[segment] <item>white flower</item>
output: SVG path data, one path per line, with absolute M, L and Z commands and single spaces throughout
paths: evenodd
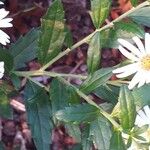
M 0 10 L 0 28 L 5 28 L 12 27 L 12 24 L 10 23 L 12 20 L 12 18 L 5 18 L 9 13 L 9 11 L 7 11 L 3 8 L 1 9 Z M 4 45 L 7 45 L 5 44 L 10 43 L 10 37 L 4 32 L 0 29 L 0 43 Z M 3 4 L 1 1 L 0 4 Z
M 127 58 L 131 60 L 133 62 L 130 64 L 125 66 L 114 70 L 113 73 L 118 74 L 116 75 L 118 78 L 122 78 L 127 77 L 133 74 L 135 74 L 131 81 L 129 83 L 128 89 L 133 89 L 138 83 L 138 87 L 140 87 L 144 85 L 146 83 L 150 83 L 150 34 L 148 33 L 146 33 L 145 36 L 145 47 L 143 44 L 141 40 L 136 36 L 132 38 L 135 43 L 137 46 L 137 47 L 133 45 L 127 41 L 123 39 L 118 39 L 118 41 L 121 45 L 119 47 L 120 52 Z
M 130 147 L 127 149 L 130 150 L 144 150 L 140 148 L 141 149 L 139 149 L 140 143 L 146 143 L 150 142 L 150 109 L 148 105 L 147 105 L 142 108 L 144 109 L 139 110 L 136 117 L 135 121 L 135 125 L 138 125 L 136 126 L 141 127 L 145 125 L 148 125 L 148 129 L 143 133 L 140 134 L 141 137 L 145 138 L 146 141 L 142 141 L 133 137 L 132 143 Z M 130 136 L 124 133 L 122 133 L 122 135 L 125 140 L 126 143 L 127 141 L 127 140 L 129 137 Z M 150 146 L 149 149 L 150 150 Z
M 0 62 L 0 79 L 3 77 L 4 73 L 4 62 Z
M 150 110 L 149 106 L 145 105 L 147 106 L 144 106 L 142 110 L 139 110 L 137 116 L 136 115 L 135 125 L 139 126 L 140 127 L 147 124 L 147 126 L 148 124 L 150 128 Z

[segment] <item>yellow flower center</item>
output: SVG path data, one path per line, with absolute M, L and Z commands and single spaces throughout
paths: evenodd
M 141 60 L 141 67 L 145 70 L 150 71 L 150 55 L 146 55 L 148 56 L 144 56 Z

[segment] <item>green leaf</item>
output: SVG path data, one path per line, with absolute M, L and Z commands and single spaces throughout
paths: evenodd
M 111 3 L 111 0 L 91 0 L 91 10 L 90 14 L 94 25 L 96 28 L 99 28 L 103 23 L 108 16 Z
M 75 92 L 72 88 L 73 87 L 67 86 L 65 85 L 58 80 L 56 79 L 54 79 L 51 83 L 50 91 L 49 94 L 50 92 L 50 97 L 51 101 L 52 109 L 53 114 L 57 113 L 55 112 L 61 109 L 63 109 L 68 106 L 70 105 L 68 104 L 75 104 L 80 102 L 79 99 L 79 97 L 76 97 L 76 93 Z
M 69 135 L 74 138 L 77 143 L 80 143 L 81 141 L 81 132 L 79 126 L 80 125 L 72 124 L 65 124 L 65 127 Z
M 61 121 L 68 122 L 80 123 L 81 122 L 88 122 L 96 119 L 100 113 L 98 108 L 95 107 L 91 105 L 87 104 L 83 104 L 79 105 L 75 105 L 70 107 L 66 107 L 65 109 L 57 111 L 57 113 L 55 115 L 56 118 Z
M 6 49 L 0 49 L 0 61 L 4 61 L 4 66 L 6 74 L 7 73 L 11 72 L 11 71 L 13 68 L 13 58 L 9 53 L 9 51 L 8 53 Z
M 38 57 L 39 61 L 43 64 L 45 64 L 55 57 L 56 57 L 59 52 L 60 52 L 65 39 L 66 32 L 65 31 L 64 16 L 64 12 L 63 7 L 61 1 L 62 0 L 55 0 L 52 4 L 47 11 L 46 15 L 43 18 L 41 24 L 41 29 L 39 37 L 39 41 L 38 45 L 39 45 L 38 53 Z
M 15 44 L 12 44 L 9 49 L 10 53 L 13 57 L 14 61 L 14 68 L 17 69 L 21 68 L 26 66 L 25 63 L 32 60 L 32 59 L 36 58 L 37 43 L 38 33 L 38 29 L 32 29 L 31 31 L 27 33 L 24 37 L 20 37 Z
M 121 124 L 124 130 L 125 129 L 132 129 L 132 128 L 134 125 L 136 114 L 136 108 L 134 100 L 134 98 L 131 92 L 128 88 L 129 87 L 123 86 L 122 86 L 120 90 L 119 98 L 120 108 L 121 112 L 120 113 Z
M 111 133 L 112 135 L 111 130 L 111 128 L 109 123 L 104 117 L 100 116 L 97 120 L 93 121 L 90 125 L 90 135 L 91 135 L 94 142 L 95 143 L 98 150 L 108 150 L 110 145 Z
M 28 122 L 30 126 L 33 138 L 36 146 L 38 150 L 46 150 L 50 149 L 50 145 L 51 141 L 50 142 L 51 137 L 51 134 L 53 126 L 51 118 L 52 117 L 51 108 L 49 97 L 43 88 L 39 87 L 35 84 L 34 83 L 29 81 L 26 86 L 25 90 L 26 104 L 27 114 L 28 118 Z
M 83 150 L 82 147 L 82 145 L 80 144 L 74 144 L 71 149 L 72 150 Z
M 149 127 L 149 125 L 147 124 L 140 127 L 136 126 L 135 126 L 132 132 L 132 135 L 139 135 L 147 131 Z
M 150 15 L 149 17 L 150 11 L 150 7 L 143 7 L 145 8 L 141 8 L 135 11 L 129 15 L 130 18 L 137 23 L 140 24 L 150 27 Z
M 82 133 L 82 143 L 81 141 L 82 145 L 82 150 L 91 150 L 92 144 L 92 140 L 90 136 L 90 129 L 89 125 L 88 125 L 84 127 Z
M 150 91 L 149 93 L 150 89 L 150 84 L 147 84 L 139 88 L 134 88 L 132 92 L 133 96 L 135 100 L 135 104 L 139 106 L 141 108 L 146 105 L 149 105 L 150 103 Z
M 134 5 L 134 7 L 138 4 L 138 0 L 130 0 L 130 1 L 133 7 Z
M 110 85 L 101 85 L 101 86 L 97 88 L 94 92 L 94 94 L 102 99 L 107 101 L 110 102 L 115 105 L 117 103 L 119 94 L 119 87 Z
M 65 108 L 63 107 L 69 106 L 69 104 L 67 100 L 68 100 L 68 95 L 67 90 L 64 84 L 63 84 L 56 79 L 54 79 L 51 83 L 50 91 L 49 94 L 50 92 L 50 97 L 51 101 L 52 109 L 53 114 L 57 112 L 58 110 L 63 109 Z
M 126 40 L 131 40 L 132 37 L 137 36 L 141 38 L 143 38 L 145 34 L 145 33 L 144 29 L 139 25 L 135 23 L 131 22 L 118 22 L 114 24 L 114 28 L 112 29 L 111 29 L 101 32 L 101 38 L 102 38 L 101 40 L 103 44 L 102 43 L 102 47 L 109 48 L 118 48 L 119 44 L 117 40 L 120 38 L 122 38 Z
M 97 71 L 93 74 L 88 77 L 83 83 L 80 88 L 81 91 L 88 94 L 89 93 L 93 91 L 108 81 L 111 76 L 112 76 L 112 72 L 113 68 L 103 68 Z
M 143 28 L 141 27 L 143 26 L 140 26 L 133 22 L 125 22 L 119 21 L 121 22 L 116 22 L 115 25 L 115 29 L 120 29 L 124 31 L 126 31 L 133 34 L 140 37 L 144 37 L 145 33 Z
M 4 89 L 0 89 L 0 116 L 1 118 L 12 119 L 13 118 L 12 115 L 12 110 L 9 103 L 9 98 L 7 94 L 7 91 L 4 91 Z
M 16 91 L 17 89 L 18 91 L 21 86 L 21 81 L 20 77 L 13 73 L 11 73 L 10 76 L 12 82 L 14 87 L 15 87 Z
M 73 39 L 71 31 L 66 27 L 65 30 L 66 34 L 65 38 L 64 43 L 65 46 L 70 48 L 73 44 Z
M 100 56 L 101 52 L 100 47 L 101 49 L 100 42 L 100 37 L 99 33 L 96 33 L 92 38 L 89 44 L 89 47 L 87 53 L 87 62 L 88 72 L 92 74 L 99 68 L 101 55 Z
M 121 132 L 117 131 L 114 131 L 113 135 L 112 135 L 110 143 L 110 147 L 109 150 L 127 150 L 125 146 L 125 144 L 121 135 Z

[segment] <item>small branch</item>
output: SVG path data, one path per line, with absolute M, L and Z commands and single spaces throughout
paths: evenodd
M 114 126 L 116 128 L 121 131 L 122 131 L 122 129 L 120 125 L 116 122 L 110 114 L 106 112 L 92 100 L 90 98 L 77 88 L 71 84 L 63 78 L 59 77 L 59 79 L 58 77 L 59 81 L 65 84 L 73 87 L 77 94 L 81 97 L 88 103 L 94 106 L 100 110 L 101 114 L 109 120 Z
M 80 75 L 75 74 L 71 74 L 57 73 L 53 72 L 43 71 L 40 69 L 41 70 L 31 71 L 16 71 L 12 72 L 14 73 L 18 76 L 26 77 L 27 78 L 33 76 L 42 76 L 57 77 L 68 77 L 75 78 L 79 78 L 83 80 L 84 80 L 88 77 L 86 76 L 85 76 L 78 74 Z
M 78 68 L 80 67 L 83 62 L 83 60 L 79 61 L 75 67 L 68 73 L 71 74 L 75 73 Z M 69 76 L 68 81 L 69 82 L 71 78 Z
M 41 8 L 42 9 L 40 4 L 34 3 L 35 7 L 34 5 L 33 7 L 22 10 L 21 10 L 14 14 L 8 16 L 11 18 L 15 17 L 23 13 L 27 13 L 34 10 L 38 8 Z
M 39 86 L 43 88 L 48 92 L 49 92 L 49 88 L 48 88 L 39 82 L 31 78 L 32 77 L 27 77 L 27 79 L 28 79 Z
M 150 3 L 148 1 L 141 3 L 141 4 L 134 8 L 134 6 L 132 9 L 125 13 L 120 16 L 108 24 L 104 26 L 99 29 L 97 29 L 92 33 L 90 34 L 86 37 L 72 46 L 71 48 L 68 48 L 59 54 L 45 65 L 41 68 L 41 70 L 45 70 L 46 69 L 55 62 L 70 52 L 83 44 L 88 42 L 97 32 L 100 32 L 109 28 L 113 27 L 115 22 L 121 21 L 121 20 L 125 18 L 130 14 L 139 9 L 146 6 L 150 5 Z
M 120 87 L 121 86 L 123 85 L 121 84 L 128 84 L 129 82 L 130 81 L 117 80 L 109 80 L 108 79 L 107 84 Z

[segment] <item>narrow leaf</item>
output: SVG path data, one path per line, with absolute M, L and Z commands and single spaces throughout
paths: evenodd
M 89 44 L 89 46 L 87 54 L 87 60 L 88 72 L 92 74 L 93 73 L 98 69 L 100 64 L 100 60 L 101 56 L 100 57 L 101 52 L 100 47 L 101 49 L 100 42 L 100 37 L 99 33 L 96 33 L 92 38 Z
M 111 0 L 91 0 L 91 10 L 90 14 L 94 25 L 96 28 L 99 28 L 103 23 L 107 17 L 108 16 L 111 3 Z
M 31 130 L 33 139 L 38 150 L 46 150 L 50 149 L 50 147 L 51 139 L 50 141 L 52 129 L 53 127 L 51 118 L 52 116 L 50 102 L 49 98 L 45 90 L 39 87 L 33 83 L 32 82 L 28 82 L 25 91 L 25 96 L 26 98 L 29 96 L 31 98 L 26 99 L 26 104 L 26 105 L 28 120 Z M 28 95 L 32 95 L 33 96 L 30 96 Z
M 94 94 L 102 99 L 107 101 L 110 102 L 115 105 L 117 103 L 119 94 L 119 88 L 115 86 L 109 85 L 101 85 L 101 86 L 97 88 L 94 92 Z
M 12 71 L 10 70 L 12 70 L 14 66 L 13 65 L 13 57 L 9 54 L 10 53 L 5 50 L 7 49 L 0 49 L 0 61 L 3 61 L 4 63 L 5 73 L 8 73 Z
M 103 117 L 102 116 L 100 117 L 96 120 L 91 123 L 90 128 L 90 135 L 91 135 L 94 142 L 95 143 L 98 150 L 108 150 L 110 145 L 111 133 L 112 135 L 110 125 L 108 121 Z
M 53 114 L 57 112 L 55 111 L 61 110 L 59 109 L 64 109 L 65 106 L 66 108 L 69 104 L 67 100 L 68 100 L 68 95 L 67 90 L 64 85 L 60 82 L 58 80 L 54 79 L 51 84 L 50 93 L 50 97 L 52 106 L 52 110 Z
M 149 105 L 150 103 L 150 91 L 149 93 L 150 89 L 150 84 L 147 84 L 143 86 L 142 87 L 133 89 L 132 93 L 135 100 L 135 104 L 139 106 L 139 108 L 141 108 L 146 105 Z
M 77 123 L 84 122 L 88 122 L 96 119 L 100 113 L 99 111 L 100 110 L 95 107 L 91 105 L 87 104 L 80 104 L 82 105 L 77 105 L 69 107 L 64 108 L 66 109 L 60 110 L 55 114 L 55 115 L 58 120 L 66 122 L 72 122 Z
M 81 141 L 82 145 L 82 149 L 85 150 L 91 150 L 92 144 L 92 140 L 90 136 L 90 128 L 88 124 L 87 126 L 85 126 L 82 132 L 82 143 Z
M 137 36 L 141 38 L 143 38 L 145 34 L 145 32 L 142 26 L 139 25 L 133 22 L 118 22 L 114 24 L 114 28 L 112 29 L 106 30 L 102 32 L 101 31 L 101 35 L 102 47 L 107 48 L 118 48 L 119 44 L 117 40 L 120 38 L 122 38 L 126 40 L 130 40 L 132 37 Z
M 70 30 L 66 27 L 65 28 L 66 36 L 65 37 L 64 44 L 65 46 L 70 48 L 73 44 L 73 38 Z
M 135 11 L 129 15 L 130 18 L 137 23 L 140 24 L 150 27 L 150 16 L 149 18 L 150 11 L 150 7 L 143 7 L 145 8 L 141 8 Z
M 41 29 L 39 37 L 39 41 L 38 46 L 39 44 L 38 57 L 39 61 L 43 64 L 47 63 L 49 61 L 55 57 L 60 52 L 65 39 L 65 34 L 66 34 L 65 30 L 64 19 L 64 12 L 63 7 L 61 1 L 62 0 L 55 0 L 52 4 L 47 11 L 46 15 L 43 18 L 41 24 Z
M 3 89 L 0 89 L 0 117 L 3 118 L 8 119 L 12 119 L 12 110 L 9 103 L 9 97 L 7 95 L 6 91 L 3 91 Z
M 112 136 L 111 139 L 110 143 L 110 147 L 109 150 L 126 150 L 125 144 L 121 135 L 121 132 L 117 131 L 115 131 Z
M 51 83 L 50 93 L 50 97 L 52 106 L 52 111 L 54 115 L 55 113 L 55 112 L 61 109 L 63 109 L 71 104 L 79 103 L 80 101 L 79 102 L 79 97 L 76 97 L 76 93 L 75 92 L 72 88 L 73 87 L 67 86 L 65 85 L 58 80 L 56 79 L 54 79 Z
M 132 128 L 134 125 L 136 114 L 136 109 L 134 101 L 134 98 L 130 90 L 125 86 L 121 87 L 121 88 L 119 96 L 120 108 L 121 112 L 120 113 L 121 124 L 124 130 L 125 129 L 132 129 Z
M 14 68 L 17 69 L 21 68 L 26 66 L 25 63 L 32 60 L 32 59 L 36 58 L 37 42 L 38 34 L 38 30 L 36 29 L 32 29 L 31 31 L 27 33 L 24 37 L 20 37 L 14 45 L 13 43 L 9 49 L 10 53 L 13 57 L 14 61 Z
M 136 126 L 135 126 L 132 132 L 132 135 L 139 135 L 147 131 L 149 127 L 149 125 L 147 124 L 140 127 Z
M 20 77 L 13 73 L 11 73 L 10 76 L 12 82 L 15 89 L 18 90 L 20 89 L 21 85 L 21 81 Z
M 80 143 L 81 141 L 81 132 L 79 126 L 80 125 L 72 124 L 65 124 L 65 127 L 69 135 L 74 138 L 77 143 Z
M 112 75 L 112 72 L 113 68 L 103 68 L 97 71 L 93 74 L 88 77 L 81 86 L 80 89 L 81 91 L 87 93 L 87 94 L 91 92 L 105 83 L 106 83 L 106 80 L 107 82 Z
M 133 7 L 134 5 L 134 7 L 138 4 L 138 0 L 130 0 L 130 1 Z

